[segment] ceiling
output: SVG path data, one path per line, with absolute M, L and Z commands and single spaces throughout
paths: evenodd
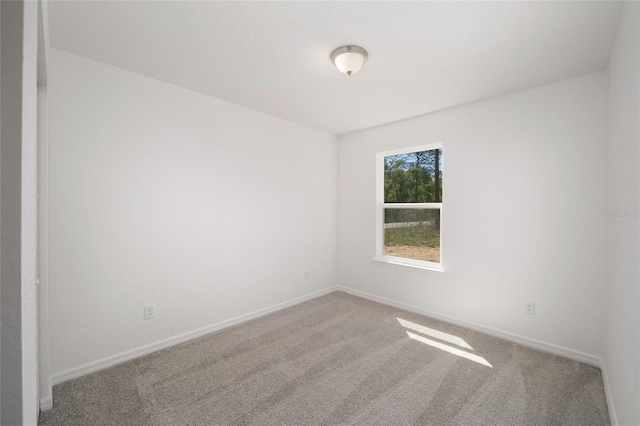
M 591 73 L 606 70 L 622 7 L 618 2 L 245 2 L 49 1 L 50 46 L 331 133 L 342 134 Z M 338 72 L 328 58 L 334 49 L 345 44 L 359 44 L 369 51 L 369 60 L 358 74 L 348 77 Z

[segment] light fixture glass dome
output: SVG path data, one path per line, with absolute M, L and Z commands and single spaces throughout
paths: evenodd
M 368 58 L 368 52 L 363 48 L 358 46 L 350 45 L 348 46 L 344 46 L 337 49 L 331 54 L 331 59 L 339 70 L 346 75 L 351 76 L 360 70 Z

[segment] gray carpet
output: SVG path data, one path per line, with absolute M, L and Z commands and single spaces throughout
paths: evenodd
M 345 425 L 610 425 L 601 375 L 598 368 L 540 352 L 493 337 L 339 292 L 335 292 L 273 314 L 54 387 L 54 409 L 41 414 L 39 425 Z

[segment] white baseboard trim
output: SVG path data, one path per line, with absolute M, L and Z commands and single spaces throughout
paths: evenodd
M 39 404 L 40 412 L 49 410 L 53 408 L 53 403 L 51 395 L 48 396 L 40 399 Z
M 55 385 L 95 372 L 108 368 L 113 366 L 154 352 L 181 343 L 245 322 L 258 318 L 263 316 L 301 303 L 327 294 L 336 291 L 337 287 L 334 286 L 303 296 L 262 309 L 187 332 L 156 342 L 104 358 L 54 374 L 51 378 L 52 385 Z M 42 407 L 43 401 L 40 402 Z
M 588 364 L 601 368 L 603 364 L 602 358 L 597 356 L 542 341 L 517 334 L 485 326 L 477 323 L 461 320 L 445 315 L 393 300 L 371 294 L 343 286 L 337 286 L 337 290 L 359 297 L 377 302 L 426 316 L 480 332 L 545 352 Z
M 601 368 L 603 382 L 608 408 L 611 426 L 618 426 L 618 422 L 613 401 L 612 395 L 606 367 L 606 363 L 607 362 L 603 361 Z

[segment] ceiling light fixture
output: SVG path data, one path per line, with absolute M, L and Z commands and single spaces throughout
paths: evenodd
M 331 55 L 331 59 L 339 71 L 349 76 L 359 71 L 368 58 L 368 54 L 366 50 L 360 46 L 350 45 L 340 47 L 333 51 Z

